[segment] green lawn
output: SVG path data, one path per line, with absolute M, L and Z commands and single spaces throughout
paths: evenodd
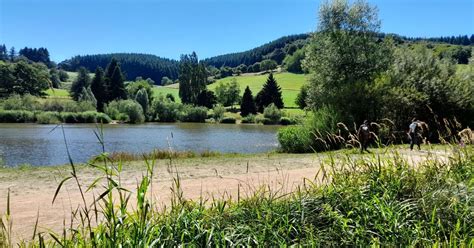
M 50 88 L 44 92 L 49 96 L 47 97 L 52 97 L 52 98 L 56 97 L 61 98 L 69 98 L 69 91 L 64 89 L 54 89 L 54 90 Z
M 282 90 L 282 94 L 285 106 L 285 107 L 296 108 L 295 100 L 299 91 L 301 87 L 307 80 L 307 75 L 299 74 L 288 73 L 280 73 L 274 74 L 275 78 L 277 82 L 280 86 Z M 218 80 L 214 83 L 209 85 L 208 88 L 213 91 L 219 83 L 224 82 L 229 82 L 232 78 L 236 78 L 241 88 L 241 94 L 243 94 L 245 87 L 249 86 L 254 96 L 260 91 L 268 76 L 267 74 L 265 75 L 246 75 L 242 76 L 230 77 Z M 160 94 L 158 93 L 166 94 L 170 93 L 174 95 L 176 99 L 179 99 L 178 94 L 178 89 L 174 84 L 169 86 L 161 87 L 155 87 L 154 90 L 155 94 Z
M 159 94 L 167 95 L 168 94 L 172 94 L 174 97 L 176 102 L 181 102 L 181 100 L 179 97 L 179 89 L 177 88 L 165 86 L 156 86 L 153 88 L 154 96 L 156 96 Z

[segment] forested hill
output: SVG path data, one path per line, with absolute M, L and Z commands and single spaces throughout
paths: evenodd
M 133 80 L 137 77 L 140 76 L 144 78 L 152 78 L 158 85 L 164 75 L 165 76 L 172 79 L 178 79 L 179 61 L 159 57 L 154 55 L 133 53 L 112 53 L 110 54 L 102 54 L 92 55 L 76 56 L 70 59 L 64 61 L 59 64 L 60 67 L 68 71 L 75 71 L 82 66 L 92 72 L 95 71 L 96 67 L 101 66 L 104 70 L 113 57 L 118 60 L 125 75 L 127 80 Z
M 241 64 L 244 64 L 248 66 L 261 61 L 265 59 L 270 59 L 274 60 L 279 64 L 281 63 L 288 51 L 284 50 L 293 49 L 290 44 L 300 41 L 302 42 L 308 38 L 309 38 L 310 34 L 299 34 L 297 35 L 292 35 L 283 37 L 247 51 L 216 56 L 204 60 L 206 64 L 214 66 L 218 68 L 224 66 L 235 67 Z

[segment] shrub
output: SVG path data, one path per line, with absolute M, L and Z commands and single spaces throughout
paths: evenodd
M 61 123 L 61 115 L 57 112 L 40 112 L 36 114 L 36 122 L 40 124 L 56 124 Z
M 108 104 L 105 109 L 105 113 L 112 118 L 118 120 L 124 120 L 131 123 L 141 123 L 145 121 L 145 117 L 141 105 L 135 101 L 131 100 L 119 100 L 117 101 L 113 101 Z
M 306 127 L 302 126 L 292 126 L 279 129 L 277 135 L 281 150 L 288 153 L 300 153 L 311 152 L 312 142 L 312 135 L 310 131 Z
M 38 101 L 38 97 L 33 96 L 28 94 L 22 96 L 18 95 L 13 95 L 6 99 L 2 100 L 1 104 L 4 110 L 24 110 L 33 111 L 38 110 L 42 108 L 40 102 Z
M 190 105 L 184 105 L 179 117 L 180 121 L 185 122 L 205 122 L 205 121 L 207 117 L 207 108 L 203 107 L 194 107 Z
M 227 124 L 234 124 L 236 123 L 236 119 L 233 117 L 227 117 L 223 118 L 220 122 L 220 123 Z
M 34 113 L 30 111 L 18 110 L 0 110 L 0 123 L 17 123 L 34 122 L 35 120 Z
M 286 117 L 282 117 L 280 120 L 280 124 L 283 125 L 293 125 L 297 123 L 298 122 L 294 119 Z
M 222 122 L 220 121 L 224 118 L 224 114 L 226 111 L 225 107 L 219 104 L 215 106 L 213 110 L 213 116 L 212 116 L 216 121 L 217 122 Z
M 59 115 L 61 116 L 61 120 L 65 123 L 76 123 L 78 122 L 76 118 L 77 116 L 77 114 L 76 113 L 68 112 L 63 112 Z
M 263 113 L 264 117 L 270 121 L 271 122 L 267 124 L 274 124 L 278 123 L 282 115 L 281 111 L 280 111 L 276 105 L 272 103 L 273 104 L 271 104 L 265 108 Z
M 247 115 L 247 116 L 243 118 L 241 123 L 256 123 L 256 116 L 252 114 L 251 114 Z
M 172 100 L 167 97 L 159 96 L 152 103 L 151 110 L 153 117 L 154 121 L 165 122 L 176 122 L 179 118 L 180 108 L 181 110 L 182 105 Z

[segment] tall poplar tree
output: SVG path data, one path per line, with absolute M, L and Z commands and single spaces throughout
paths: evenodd
M 97 101 L 97 111 L 102 112 L 103 112 L 104 108 L 104 104 L 107 102 L 106 85 L 103 69 L 101 67 L 97 67 L 95 73 L 94 77 L 91 84 L 91 90 L 95 97 Z
M 205 65 L 201 62 L 199 62 L 198 57 L 194 51 L 191 55 L 183 55 L 181 56 L 179 72 L 179 95 L 183 103 L 192 104 L 197 104 L 197 99 L 199 94 L 206 89 L 207 83 L 207 73 Z

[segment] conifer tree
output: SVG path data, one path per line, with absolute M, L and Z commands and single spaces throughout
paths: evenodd
M 242 98 L 241 107 L 241 116 L 245 117 L 246 116 L 250 114 L 256 114 L 257 110 L 256 109 L 255 101 L 254 101 L 252 93 L 248 85 L 245 90 Z
M 78 75 L 76 79 L 73 83 L 70 90 L 70 94 L 75 101 L 78 101 L 84 87 L 85 88 L 86 88 L 90 86 L 90 78 L 88 73 L 90 73 L 84 67 L 80 67 L 78 71 Z
M 95 73 L 94 77 L 91 84 L 91 90 L 97 101 L 97 111 L 102 112 L 103 112 L 104 105 L 107 101 L 106 88 L 104 73 L 103 69 L 101 67 L 97 67 Z
M 127 99 L 127 94 L 124 83 L 124 77 L 121 70 L 120 66 L 117 64 L 115 68 L 111 78 L 109 79 L 108 92 L 109 100 L 113 101 L 111 100 Z
M 264 108 L 272 103 L 274 103 L 276 107 L 280 109 L 284 107 L 284 102 L 283 104 L 281 89 L 280 87 L 273 76 L 273 73 L 270 73 L 268 78 L 261 91 L 257 94 L 256 103 L 259 112 L 262 112 Z

